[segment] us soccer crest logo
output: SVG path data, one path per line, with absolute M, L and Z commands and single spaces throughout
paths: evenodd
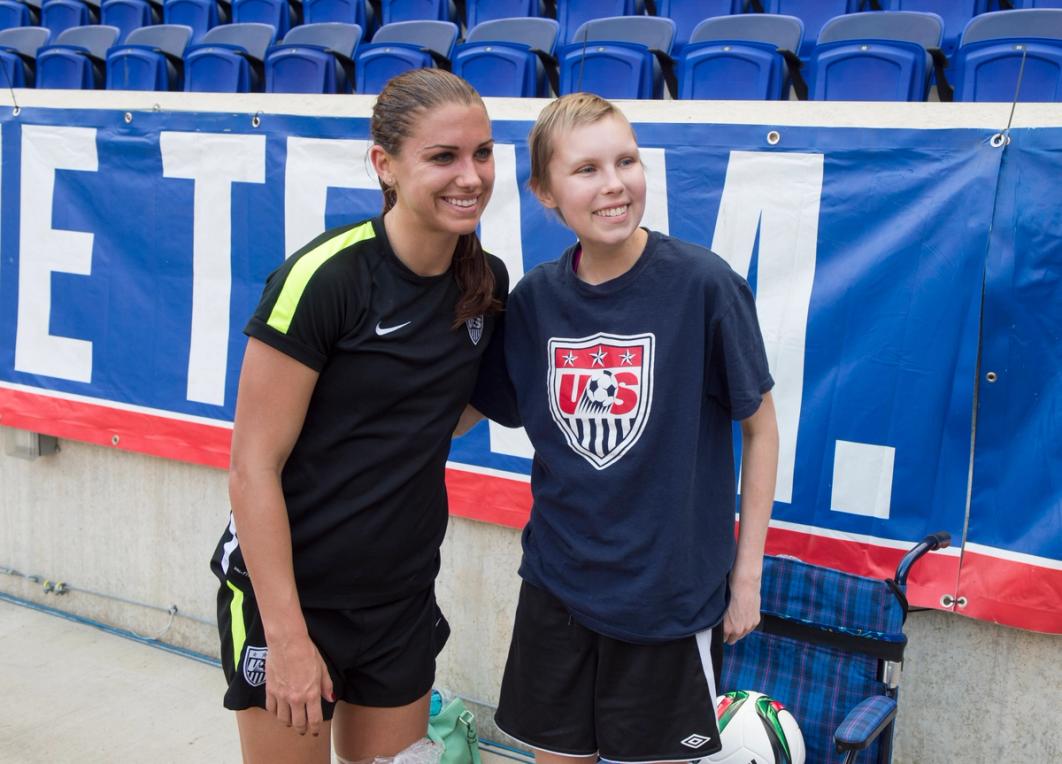
M 250 686 L 258 686 L 264 684 L 265 680 L 265 664 L 268 648 L 247 645 L 245 652 L 243 666 L 243 674 L 245 679 Z
M 607 468 L 623 457 L 638 440 L 645 427 L 652 406 L 655 336 L 651 334 L 623 336 L 601 333 L 580 339 L 551 338 L 548 345 L 549 381 L 549 400 L 552 417 L 564 435 L 569 446 L 599 470 Z

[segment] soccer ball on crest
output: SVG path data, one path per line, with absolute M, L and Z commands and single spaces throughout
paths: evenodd
M 791 713 L 779 702 L 761 693 L 752 691 L 733 691 L 720 696 L 715 707 L 722 746 L 720 751 L 701 760 L 715 764 L 805 764 L 805 745 L 799 726 Z
M 601 413 L 608 410 L 615 402 L 618 385 L 612 372 L 605 370 L 599 370 L 589 380 L 584 391 L 582 404 L 584 409 L 594 413 Z

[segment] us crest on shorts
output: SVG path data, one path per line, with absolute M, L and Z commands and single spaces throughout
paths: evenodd
M 268 651 L 268 647 L 259 647 L 248 645 L 244 653 L 243 670 L 243 674 L 246 681 L 250 686 L 257 686 L 262 685 L 265 681 L 265 662 Z
M 549 381 L 549 403 L 552 417 L 564 435 L 569 446 L 598 469 L 604 469 L 619 460 L 639 439 L 649 417 L 652 401 L 655 337 L 652 333 L 626 336 L 599 333 L 579 339 L 551 338 L 548 345 Z

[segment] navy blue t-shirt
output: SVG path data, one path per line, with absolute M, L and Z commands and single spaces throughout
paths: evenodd
M 508 426 L 523 424 L 535 449 L 531 479 L 533 508 L 523 535 L 522 578 L 559 598 L 581 624 L 597 632 L 630 642 L 656 642 L 684 637 L 719 623 L 726 605 L 727 576 L 733 564 L 736 491 L 731 422 L 753 415 L 772 384 L 750 287 L 723 259 L 704 248 L 651 231 L 644 251 L 628 273 L 594 286 L 577 279 L 573 266 L 574 246 L 558 260 L 535 267 L 519 282 L 510 296 L 504 320 L 504 354 L 488 351 L 472 403 L 485 414 Z

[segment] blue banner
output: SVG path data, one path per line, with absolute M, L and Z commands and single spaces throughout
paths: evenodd
M 1009 145 L 989 129 L 886 129 L 645 122 L 635 124 L 649 178 L 645 225 L 713 248 L 752 284 L 773 375 L 782 443 L 770 549 L 863 573 L 887 576 L 908 544 L 935 530 L 951 531 L 956 548 L 928 559 L 911 588 L 914 601 L 1027 627 L 1062 632 L 1062 548 L 1059 432 L 1062 216 L 1054 191 L 1062 170 L 1062 130 L 1015 130 Z M 3 424 L 224 467 L 244 342 L 241 328 L 256 304 L 266 276 L 291 252 L 324 229 L 378 213 L 381 197 L 367 160 L 368 119 L 32 108 L 0 117 L 0 413 Z M 480 233 L 486 247 L 506 260 L 513 283 L 535 264 L 557 257 L 573 236 L 529 194 L 526 136 L 535 113 L 529 105 L 527 119 L 495 121 L 497 185 Z M 531 450 L 523 433 L 484 423 L 454 444 L 449 475 L 454 513 L 517 526 L 527 517 Z M 1012 577 L 1004 608 L 990 590 L 1019 567 L 1031 566 L 1054 584 L 1034 591 Z M 986 559 L 1004 572 L 980 577 L 960 554 L 969 500 L 970 560 Z M 969 488 L 975 383 L 980 394 L 973 493 Z

